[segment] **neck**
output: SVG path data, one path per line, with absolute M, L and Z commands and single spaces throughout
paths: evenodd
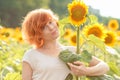
M 56 41 L 54 41 L 50 42 L 52 41 L 48 42 L 49 41 L 45 42 L 43 46 L 41 47 L 44 49 L 53 49 L 60 48 L 60 44 Z

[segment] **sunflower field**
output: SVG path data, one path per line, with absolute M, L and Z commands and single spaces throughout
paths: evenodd
M 95 20 L 95 23 L 86 25 L 83 27 L 81 27 L 80 32 L 79 44 L 81 49 L 84 49 L 91 53 L 93 55 L 101 59 L 106 62 L 109 66 L 110 67 L 110 71 L 107 73 L 115 78 L 113 79 L 109 79 L 112 80 L 120 80 L 120 49 L 119 51 L 120 45 L 120 38 L 119 40 L 120 36 L 119 33 L 120 31 L 115 27 L 119 27 L 118 24 L 117 22 L 116 24 L 116 20 L 110 20 L 110 23 L 109 21 L 108 26 L 106 26 L 102 23 L 96 22 Z M 77 46 L 77 35 L 76 30 L 70 27 L 67 26 L 69 25 L 65 25 L 66 28 L 64 28 L 65 32 L 63 34 L 61 39 L 60 40 L 64 45 L 68 45 Z M 90 79 L 93 80 L 110 80 L 108 79 Z M 85 79 L 79 79 L 82 80 L 87 80 Z M 114 24 L 114 28 L 113 26 Z M 63 32 L 62 30 L 61 32 Z M 95 36 L 92 36 L 93 35 Z
M 79 47 L 77 50 L 79 54 L 79 48 L 82 49 L 84 49 L 91 53 L 93 55 L 101 59 L 107 63 L 109 65 L 110 69 L 107 74 L 108 75 L 112 77 L 112 79 L 102 79 L 94 78 L 88 79 L 86 76 L 76 80 L 120 80 L 120 27 L 119 22 L 115 19 L 110 19 L 107 25 L 103 24 L 105 23 L 100 23 L 95 15 L 89 15 L 88 12 L 88 7 L 81 1 L 83 0 L 73 0 L 73 2 L 69 4 L 68 5 L 69 16 L 67 17 L 62 18 L 64 19 L 59 20 L 59 25 L 60 35 L 59 40 L 61 44 L 66 45 L 70 45 Z M 21 27 L 12 28 L 8 28 L 3 26 L 0 26 L 0 80 L 22 80 L 21 74 L 22 68 L 22 63 L 21 65 L 23 54 L 24 56 L 24 52 L 30 48 L 31 48 L 31 46 L 23 41 L 21 31 Z
M 1 37 L 0 42 L 0 80 L 21 80 L 21 61 L 24 51 L 28 48 L 27 44 L 24 44 L 22 39 L 21 32 L 19 27 L 14 28 L 16 29 L 10 28 L 8 28 L 0 26 L 0 39 Z
M 109 65 L 110 69 L 111 70 L 107 73 L 110 75 L 114 77 L 116 79 L 114 80 L 119 80 L 120 72 L 120 49 L 119 51 L 120 45 L 120 32 L 118 29 L 119 26 L 116 20 L 110 20 L 110 23 L 109 21 L 108 26 L 104 26 L 104 24 L 98 23 L 98 22 L 94 24 L 90 24 L 80 29 L 80 31 L 82 35 L 80 35 L 80 47 L 84 48 L 91 52 L 94 55 L 105 61 Z M 21 80 L 21 67 L 22 69 L 21 62 L 22 58 L 25 51 L 29 48 L 31 48 L 31 46 L 25 43 L 22 38 L 21 31 L 20 27 L 12 28 L 6 28 L 1 26 L 0 29 L 0 38 L 1 36 L 0 43 L 0 76 L 0 80 Z M 63 27 L 60 27 L 61 36 L 60 37 L 59 41 L 63 44 L 66 45 L 71 45 L 76 46 L 76 39 L 77 35 L 76 34 L 75 29 L 67 25 L 66 26 L 63 22 L 66 18 L 64 20 L 60 20 L 60 26 L 63 26 L 64 25 L 64 29 L 61 29 Z M 86 42 L 87 40 L 86 38 L 91 34 L 93 34 L 98 37 L 104 42 L 106 46 L 106 51 L 109 53 L 105 53 L 103 49 L 103 51 L 101 50 L 102 48 L 98 46 L 98 48 L 96 47 L 92 44 Z M 98 39 L 97 41 L 95 38 L 97 37 L 93 37 L 96 40 L 93 42 L 100 43 Z M 83 79 L 81 80 L 86 80 L 84 79 Z M 98 49 L 99 48 L 101 49 Z
M 92 77 L 88 79 L 87 77 L 82 78 L 76 77 L 76 79 L 75 80 L 110 80 L 120 80 L 120 49 L 119 51 L 120 45 L 120 38 L 119 31 L 120 33 L 119 26 L 119 22 L 115 19 L 110 19 L 106 25 L 103 23 L 98 22 L 98 18 L 94 15 L 90 15 L 88 12 L 88 8 L 84 2 L 80 0 L 75 0 L 68 4 L 68 6 L 69 16 L 60 21 L 62 27 L 63 25 L 64 27 L 64 32 L 63 29 L 60 29 L 62 37 L 63 37 L 62 40 L 68 44 L 65 45 L 72 45 L 77 47 L 76 53 L 79 54 L 84 54 L 80 52 L 79 49 L 86 50 L 93 55 L 101 59 L 106 62 L 109 66 L 110 67 L 110 71 L 107 74 L 112 77 L 110 78 L 100 77 L 102 78 L 96 77 L 92 78 Z M 89 56 L 88 54 L 87 56 Z M 67 80 L 69 80 L 68 78 Z

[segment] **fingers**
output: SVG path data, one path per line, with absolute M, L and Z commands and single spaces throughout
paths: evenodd
M 71 63 L 68 63 L 68 65 L 69 65 L 71 70 L 73 71 L 78 70 L 79 66 L 77 66 Z
M 77 66 L 76 66 L 71 63 L 66 63 L 72 68 L 77 68 Z
M 87 69 L 83 62 L 77 61 L 73 63 L 67 63 L 69 66 L 71 70 L 75 75 L 82 76 L 87 74 L 86 71 L 87 73 Z
M 80 66 L 80 65 L 84 65 L 83 62 L 77 61 L 72 64 L 74 64 Z
M 76 75 L 78 75 L 79 71 L 78 66 L 75 65 L 71 63 L 68 63 L 68 64 L 70 67 L 70 69 L 72 72 L 73 73 Z
M 77 61 L 73 63 L 66 63 L 70 66 L 71 70 L 73 70 L 78 69 L 84 65 L 82 62 L 78 61 Z
M 73 64 L 71 63 L 66 63 L 72 68 L 78 69 L 80 66 L 84 65 L 82 62 L 78 61 L 74 62 Z

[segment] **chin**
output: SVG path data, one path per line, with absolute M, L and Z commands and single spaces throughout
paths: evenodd
M 56 38 L 56 39 L 60 36 L 58 35 L 54 37 Z
M 52 38 L 57 39 L 59 37 L 59 33 L 58 35 L 56 35 Z

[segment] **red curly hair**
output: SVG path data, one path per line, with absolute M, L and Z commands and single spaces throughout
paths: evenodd
M 41 36 L 43 28 L 44 28 L 47 23 L 50 19 L 51 18 L 55 20 L 58 26 L 58 18 L 54 15 L 52 11 L 47 9 L 35 9 L 37 10 L 30 11 L 26 16 L 23 21 L 22 26 L 22 32 L 23 38 L 24 40 L 38 48 L 42 46 L 44 41 Z

